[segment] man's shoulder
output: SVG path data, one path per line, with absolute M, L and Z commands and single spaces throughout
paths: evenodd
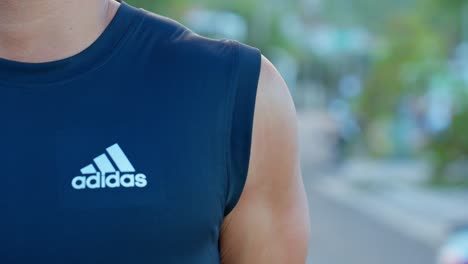
M 153 43 L 164 50 L 169 53 L 177 52 L 177 54 L 187 56 L 194 56 L 196 57 L 226 59 L 231 53 L 237 42 L 232 40 L 224 39 L 214 39 L 204 36 L 198 34 L 193 31 L 187 26 L 172 18 L 151 12 L 143 9 L 144 17 L 139 33 L 147 40 L 149 44 Z

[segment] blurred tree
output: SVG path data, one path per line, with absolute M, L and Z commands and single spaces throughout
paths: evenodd
M 432 76 L 438 72 L 443 71 L 446 52 L 445 44 L 438 34 L 425 24 L 423 19 L 413 16 L 404 16 L 400 17 L 394 17 L 388 24 L 384 40 L 385 46 L 378 50 L 375 59 L 374 64 L 368 76 L 365 89 L 358 107 L 362 120 L 370 120 L 391 114 L 393 114 L 402 97 L 408 94 L 423 93 L 428 86 Z
M 157 13 L 162 15 L 169 16 L 175 19 L 179 19 L 189 7 L 193 5 L 190 0 L 127 0 L 128 3 Z
M 424 96 L 432 89 L 439 84 L 435 83 L 438 79 L 449 79 L 444 81 L 448 87 L 441 87 L 452 94 L 454 104 L 452 109 L 454 115 L 450 125 L 446 130 L 429 136 L 428 150 L 432 153 L 434 169 L 434 181 L 439 182 L 443 181 L 448 167 L 451 163 L 466 159 L 468 155 L 468 137 L 465 132 L 468 128 L 467 120 L 468 116 L 468 100 L 466 82 L 453 80 L 449 61 L 459 44 L 468 41 L 468 1 L 464 0 L 445 1 L 439 0 L 418 0 L 413 8 L 404 13 L 389 18 L 380 34 L 385 45 L 375 55 L 372 69 L 369 73 L 363 95 L 358 102 L 356 107 L 366 128 L 381 120 L 394 120 L 398 118 L 398 108 L 403 100 L 409 95 Z M 458 91 L 455 95 L 452 91 Z M 372 138 L 368 135 L 364 138 Z

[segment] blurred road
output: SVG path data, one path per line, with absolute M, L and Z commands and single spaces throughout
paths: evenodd
M 314 190 L 314 180 L 312 176 L 305 171 L 304 176 L 310 206 L 311 216 L 311 243 L 308 264 L 429 264 L 435 264 L 435 254 L 434 250 L 420 243 L 398 233 L 385 225 L 378 222 L 352 209 L 333 201 L 329 200 Z
M 435 249 L 403 233 L 399 232 L 382 222 L 361 211 L 326 196 L 315 188 L 321 183 L 320 178 L 329 167 L 334 155 L 333 150 L 336 129 L 327 116 L 319 113 L 310 113 L 300 115 L 301 152 L 303 167 L 303 174 L 311 212 L 311 245 L 309 251 L 309 258 L 307 264 L 436 264 L 436 254 Z M 320 185 L 322 190 L 328 187 Z

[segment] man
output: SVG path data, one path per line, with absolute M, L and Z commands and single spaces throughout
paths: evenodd
M 255 49 L 234 41 L 218 41 L 200 37 L 172 20 L 111 0 L 1 0 L 0 5 L 0 145 L 1 182 L 0 187 L 0 263 L 192 263 L 209 264 L 216 263 L 239 264 L 305 263 L 308 238 L 308 211 L 299 166 L 295 111 L 286 85 L 274 67 Z

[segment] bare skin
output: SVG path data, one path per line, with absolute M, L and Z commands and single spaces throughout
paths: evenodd
M 33 62 L 31 63 L 54 61 L 75 55 L 93 43 L 109 24 L 116 12 L 120 4 L 116 1 L 102 0 L 82 0 L 78 1 L 72 0 L 1 0 L 0 5 L 0 58 L 24 62 Z
M 306 260 L 309 236 L 308 206 L 300 170 L 298 148 L 296 112 L 288 88 L 280 75 L 275 68 L 267 59 L 263 58 L 256 105 L 251 160 L 247 182 L 239 203 L 231 214 L 227 216 L 224 222 L 221 235 L 221 249 L 223 264 L 246 264 L 250 263 L 267 264 L 303 264 Z
M 221 252 L 223 264 L 296 264 L 305 263 L 309 236 L 308 208 L 299 165 L 296 113 L 287 86 L 275 68 L 267 59 L 263 57 L 255 114 L 251 160 L 247 182 L 239 204 L 225 220 L 221 232 Z M 82 51 L 96 40 L 110 22 L 118 9 L 119 3 L 112 0 L 1 0 L 0 5 L 0 58 L 32 63 L 53 61 L 69 57 Z

